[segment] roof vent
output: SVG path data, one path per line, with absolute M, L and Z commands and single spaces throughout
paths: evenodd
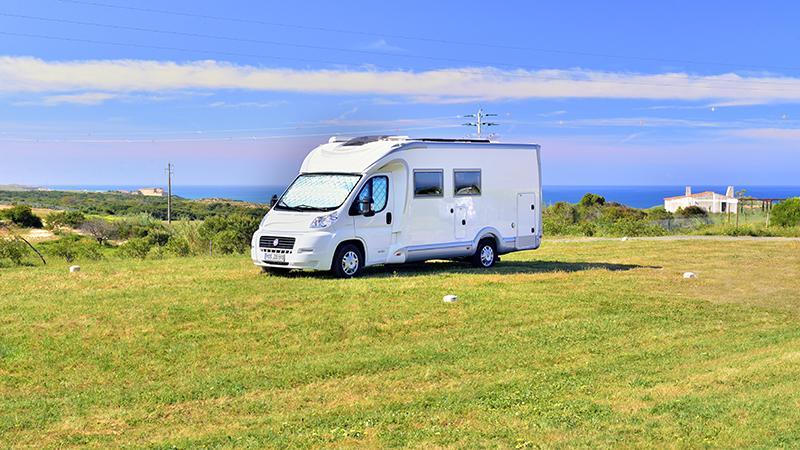
M 362 136 L 350 139 L 342 145 L 345 146 L 358 146 L 377 141 L 386 139 L 391 136 L 387 135 L 371 135 L 369 136 Z
M 347 137 L 337 136 L 333 136 L 329 138 L 328 143 L 335 143 L 346 142 L 350 140 L 352 138 Z

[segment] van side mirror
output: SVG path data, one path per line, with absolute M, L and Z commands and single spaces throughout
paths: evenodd
M 357 203 L 357 210 L 358 214 L 366 217 L 370 217 L 376 215 L 372 207 L 372 202 L 369 200 L 362 200 Z
M 274 207 L 277 203 L 278 202 L 278 198 L 277 195 L 274 194 L 271 198 L 270 203 L 270 208 Z

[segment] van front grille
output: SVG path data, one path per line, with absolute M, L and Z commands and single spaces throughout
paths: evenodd
M 267 236 L 261 236 L 259 239 L 259 245 L 261 248 L 276 249 L 293 249 L 295 242 L 295 238 L 291 237 Z

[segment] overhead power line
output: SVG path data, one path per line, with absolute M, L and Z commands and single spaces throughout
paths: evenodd
M 406 40 L 413 41 L 454 45 L 524 51 L 581 56 L 646 61 L 673 64 L 681 64 L 715 66 L 738 68 L 753 70 L 800 70 L 796 67 L 761 65 L 685 59 L 662 58 L 637 55 L 629 55 L 533 47 L 493 43 L 482 41 L 464 41 L 389 33 L 377 33 L 354 29 L 346 29 L 285 23 L 258 19 L 204 14 L 170 10 L 113 4 L 86 0 L 56 0 L 65 3 L 132 11 L 213 20 L 288 28 L 301 30 L 314 31 Z
M 438 126 L 410 127 L 391 127 L 351 131 L 344 133 L 323 132 L 300 134 L 248 136 L 208 137 L 168 138 L 144 138 L 140 137 L 128 139 L 124 138 L 110 138 L 106 139 L 86 138 L 65 139 L 57 138 L 30 138 L 0 137 L 0 142 L 31 143 L 118 143 L 137 144 L 170 143 L 216 142 L 235 141 L 262 141 L 266 140 L 311 137 L 321 137 L 339 134 L 352 135 L 362 135 L 387 133 L 398 133 L 412 131 L 434 130 L 456 128 L 460 125 L 440 125 Z
M 199 54 L 208 54 L 228 56 L 236 56 L 267 59 L 275 59 L 328 64 L 354 67 L 354 64 L 344 64 L 340 61 L 313 59 L 260 54 L 200 49 L 192 49 L 177 47 L 88 39 L 29 33 L 23 33 L 0 31 L 0 35 L 36 38 L 60 41 L 76 42 L 136 48 L 175 51 Z M 525 74 L 506 72 L 502 77 L 513 78 L 520 78 L 544 81 L 557 81 L 590 82 L 596 84 L 625 85 L 635 85 L 655 87 L 668 87 L 687 88 L 687 85 L 661 83 L 614 80 L 587 79 L 585 80 L 535 74 Z M 687 76 L 674 76 L 680 80 L 693 81 L 702 81 L 703 85 L 690 86 L 699 89 L 721 89 L 714 83 L 733 84 L 738 84 L 742 82 L 735 80 L 716 80 Z M 736 86 L 720 88 L 738 91 L 759 91 L 782 92 L 795 91 L 776 88 L 760 88 Z M 462 73 L 470 75 L 481 75 L 486 73 L 478 69 L 456 68 L 430 69 L 431 70 L 445 70 L 455 73 Z M 794 84 L 787 82 L 775 82 L 752 80 L 748 83 L 770 86 L 785 86 Z M 393 71 L 401 69 L 372 64 L 370 67 Z M 658 76 L 670 78 L 670 74 L 658 74 Z M 519 69 L 525 69 L 525 67 L 513 66 Z M 530 70 L 540 70 L 537 68 L 530 68 Z

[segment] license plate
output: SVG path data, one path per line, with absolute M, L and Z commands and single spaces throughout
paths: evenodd
M 285 254 L 264 252 L 263 257 L 263 261 L 266 262 L 285 262 Z

